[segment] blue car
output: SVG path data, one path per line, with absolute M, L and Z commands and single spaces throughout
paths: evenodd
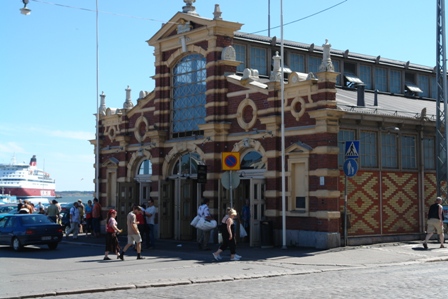
M 47 218 L 47 216 L 40 214 L 2 214 L 0 218 L 0 245 L 9 245 L 17 252 L 27 245 L 47 245 L 51 249 L 56 249 L 63 236 L 63 229 L 60 225 L 53 222 Z

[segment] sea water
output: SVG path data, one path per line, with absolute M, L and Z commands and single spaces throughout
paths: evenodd
M 91 200 L 93 204 L 93 197 L 91 196 L 63 196 L 65 197 L 57 198 L 55 199 L 60 203 L 72 203 L 77 202 L 80 198 L 84 204 L 87 204 L 88 200 Z

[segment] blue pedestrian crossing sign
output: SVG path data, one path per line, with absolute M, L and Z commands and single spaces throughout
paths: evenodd
M 357 174 L 358 168 L 358 164 L 356 160 L 352 159 L 346 159 L 345 164 L 344 162 L 343 168 L 344 172 L 347 177 L 352 177 Z
M 353 140 L 351 141 L 346 141 L 345 144 L 345 155 L 346 159 L 352 158 L 353 159 L 359 158 L 359 140 Z

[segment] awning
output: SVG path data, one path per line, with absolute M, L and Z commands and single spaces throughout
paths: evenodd
M 422 93 L 423 91 L 417 86 L 413 84 L 407 83 L 405 85 L 405 89 L 411 92 L 416 93 Z
M 364 84 L 364 83 L 360 78 L 353 74 L 344 74 L 344 76 L 346 79 L 348 81 L 355 84 Z

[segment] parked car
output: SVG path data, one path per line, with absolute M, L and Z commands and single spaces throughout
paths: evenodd
M 17 204 L 4 204 L 0 205 L 0 214 L 6 213 L 11 214 L 18 212 L 17 211 Z
M 58 224 L 52 222 L 46 215 L 38 214 L 2 214 L 3 217 L 0 220 L 0 245 L 10 245 L 14 250 L 18 251 L 27 245 L 41 245 L 46 244 L 51 249 L 56 249 L 63 236 L 63 228 Z

